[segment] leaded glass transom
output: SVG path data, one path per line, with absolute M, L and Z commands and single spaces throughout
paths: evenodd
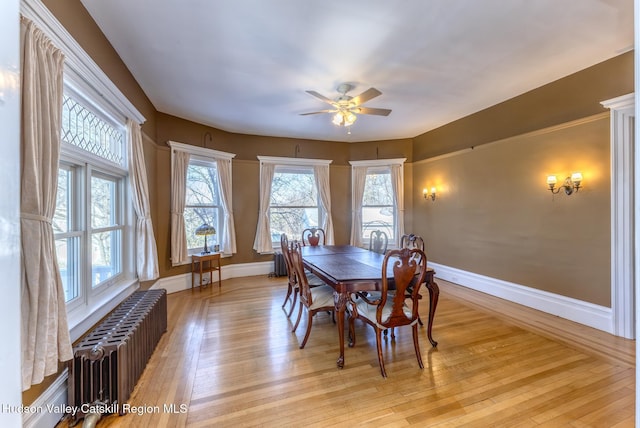
M 64 94 L 62 114 L 62 140 L 66 142 L 107 160 L 115 163 L 121 166 L 125 166 L 123 153 L 125 133 L 123 129 L 118 129 L 88 109 L 66 94 Z

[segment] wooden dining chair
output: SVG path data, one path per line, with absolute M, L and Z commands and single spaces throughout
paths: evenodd
M 349 318 L 349 346 L 354 347 L 356 342 L 354 325 L 356 318 L 361 320 L 372 327 L 375 332 L 378 357 L 382 377 L 387 377 L 385 369 L 381 343 L 382 339 L 381 335 L 383 331 L 404 326 L 411 326 L 415 351 L 419 366 L 422 370 L 423 366 L 420 352 L 417 327 L 419 318 L 418 309 L 420 285 L 425 281 L 426 269 L 426 256 L 420 249 L 414 249 L 403 248 L 389 251 L 385 256 L 382 268 L 381 293 L 373 296 L 358 295 L 357 299 L 352 296 L 348 299 Z M 389 290 L 389 281 L 387 277 L 388 264 L 391 260 L 395 290 Z
M 420 249 L 424 254 L 425 250 L 425 245 L 424 240 L 421 236 L 413 234 L 406 234 L 401 237 L 400 244 L 400 248 L 406 248 L 413 249 L 413 248 Z M 424 325 L 422 321 L 419 317 L 418 321 L 420 326 Z M 420 294 L 418 298 L 423 298 Z M 391 331 L 393 336 L 393 328 Z
M 387 234 L 383 231 L 379 230 L 374 230 L 376 231 L 372 231 L 370 235 L 369 250 L 381 254 L 385 254 L 387 250 L 388 238 Z
M 302 235 L 302 239 L 301 241 L 303 246 L 309 245 L 310 246 L 326 245 L 326 235 L 324 229 L 312 227 L 307 229 L 303 230 Z
M 282 307 L 284 309 L 288 301 L 291 300 L 291 305 L 286 317 L 290 318 L 296 305 L 299 292 L 299 283 L 295 269 L 292 263 L 290 248 L 293 243 L 289 243 L 287 235 L 283 233 L 280 240 L 281 244 L 281 249 L 285 263 L 287 274 L 288 283 L 287 284 L 287 292 Z M 307 280 L 310 287 L 316 287 L 321 285 L 325 285 L 319 278 L 310 272 L 306 272 Z
M 286 234 L 282 232 L 280 239 L 281 249 L 285 263 L 288 278 L 287 291 L 282 307 L 284 309 L 288 301 L 291 300 L 291 306 L 289 311 L 286 317 L 290 317 L 297 302 L 298 290 L 298 286 L 295 271 L 292 265 L 288 239 Z
M 425 250 L 425 246 L 423 238 L 421 236 L 413 234 L 406 234 L 401 237 L 400 244 L 400 248 L 415 248 L 419 249 L 424 252 Z
M 318 286 L 310 287 L 304 267 L 299 243 L 294 243 L 290 250 L 291 260 L 296 273 L 299 289 L 299 311 L 297 319 L 292 331 L 295 332 L 301 319 L 303 308 L 306 308 L 307 316 L 307 328 L 303 339 L 300 345 L 300 349 L 303 349 L 309 337 L 312 325 L 313 317 L 316 313 L 325 311 L 333 313 L 335 309 L 334 296 L 334 289 L 330 286 L 325 284 Z

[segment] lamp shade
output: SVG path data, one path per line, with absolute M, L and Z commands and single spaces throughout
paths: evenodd
M 214 227 L 204 223 L 195 230 L 195 235 L 199 235 L 199 236 L 203 235 L 205 236 L 212 235 L 216 234 L 216 231 Z

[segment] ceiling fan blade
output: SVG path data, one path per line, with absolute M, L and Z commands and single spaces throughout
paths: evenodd
M 319 111 L 303 113 L 300 113 L 300 115 L 309 115 L 325 113 L 330 113 L 338 111 L 336 110 L 321 110 Z
M 388 109 L 374 108 L 362 107 L 358 107 L 354 109 L 353 109 L 356 113 L 373 115 L 388 116 L 391 112 L 393 110 Z
M 372 87 L 359 95 L 351 99 L 351 101 L 356 104 L 354 105 L 359 105 L 365 103 L 365 102 L 374 98 L 382 94 L 380 91 Z
M 333 105 L 335 104 L 334 100 L 332 100 L 322 95 L 317 92 L 308 90 L 304 92 L 306 92 L 311 95 L 321 100 L 322 101 L 330 104 Z

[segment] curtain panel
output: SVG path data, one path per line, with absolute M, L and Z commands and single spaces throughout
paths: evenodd
M 188 252 L 184 219 L 184 213 L 186 202 L 186 182 L 188 166 L 189 166 L 190 154 L 186 152 L 172 149 L 172 181 L 171 204 L 171 258 L 172 266 L 188 263 Z
M 136 227 L 136 268 L 139 281 L 156 280 L 159 276 L 157 249 L 150 212 L 148 183 L 143 151 L 140 124 L 130 119 L 127 119 L 129 168 L 131 195 L 134 208 L 137 216 Z
M 236 239 L 232 200 L 232 163 L 231 159 L 225 158 L 215 158 L 217 167 L 218 180 L 220 187 L 220 202 L 224 212 L 223 227 L 223 235 L 221 241 L 222 245 L 221 250 L 224 254 L 233 254 L 237 252 L 236 245 Z
M 260 200 L 257 226 L 253 249 L 259 253 L 271 253 L 273 250 L 270 229 L 269 211 L 272 183 L 275 171 L 275 165 L 270 163 L 260 162 Z
M 393 200 L 397 210 L 396 229 L 396 235 L 398 239 L 398 246 L 401 235 L 404 235 L 404 194 L 403 165 L 399 164 L 391 164 L 391 181 L 393 189 Z
M 328 245 L 334 245 L 334 231 L 331 210 L 330 181 L 330 176 L 329 165 L 316 165 L 314 168 L 314 174 L 323 211 L 324 221 L 322 227 L 324 229 L 326 237 L 326 241 Z
M 362 246 L 362 235 L 361 231 L 362 227 L 362 211 L 363 199 L 367 170 L 367 166 L 354 166 L 352 169 L 353 191 L 352 196 L 352 223 L 350 244 L 358 247 Z
M 23 391 L 43 381 L 44 377 L 57 372 L 59 361 L 69 360 L 73 357 L 67 318 L 64 291 L 56 256 L 52 221 L 55 211 L 60 150 L 60 140 L 63 92 L 63 76 L 64 56 L 30 20 L 23 18 L 21 22 L 22 80 L 21 203 L 22 280 L 21 293 L 22 387 Z

